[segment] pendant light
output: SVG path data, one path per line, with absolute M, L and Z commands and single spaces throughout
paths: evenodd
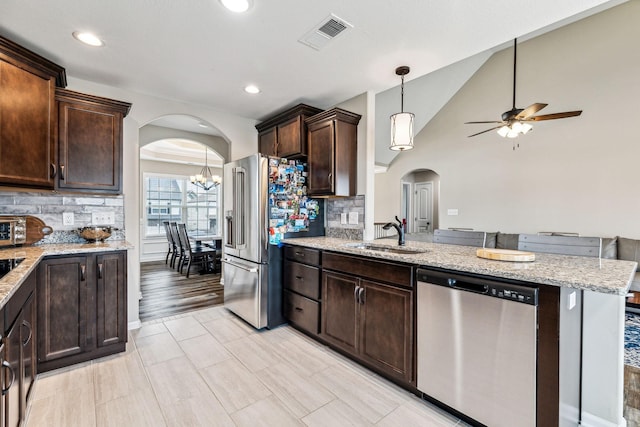
M 413 130 L 414 114 L 409 112 L 404 112 L 403 108 L 404 88 L 404 76 L 409 73 L 410 69 L 408 66 L 399 66 L 395 71 L 397 75 L 401 76 L 401 112 L 390 116 L 391 122 L 391 141 L 389 149 L 396 151 L 403 151 L 412 149 L 414 147 L 413 138 Z
M 190 176 L 190 182 L 195 185 L 207 191 L 221 183 L 221 177 L 216 175 L 214 176 L 211 171 L 208 165 L 208 150 L 205 146 L 205 165 L 202 169 L 200 173 L 194 176 Z

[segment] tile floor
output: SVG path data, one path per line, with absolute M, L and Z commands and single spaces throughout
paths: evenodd
M 27 427 L 154 426 L 332 426 L 466 426 L 463 422 L 433 406 L 287 326 L 265 331 L 256 331 L 220 306 L 181 315 L 147 322 L 139 329 L 130 331 L 127 352 L 40 375 L 36 382 L 27 420 Z

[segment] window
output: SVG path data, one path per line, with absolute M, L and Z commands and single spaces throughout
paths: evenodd
M 219 235 L 218 225 L 219 209 L 218 198 L 221 187 L 215 187 L 207 191 L 192 184 L 187 176 L 173 176 L 153 174 L 144 174 L 144 196 L 146 223 L 145 237 L 165 236 L 163 221 L 185 222 L 189 234 Z

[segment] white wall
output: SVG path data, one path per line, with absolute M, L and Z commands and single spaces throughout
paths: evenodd
M 375 176 L 375 220 L 380 221 L 392 217 L 400 203 L 399 182 L 403 175 L 414 169 L 432 169 L 441 176 L 440 227 L 472 227 L 480 230 L 510 232 L 535 232 L 544 230 L 573 231 L 583 235 L 640 237 L 640 199 L 637 195 L 637 168 L 640 150 L 635 114 L 640 93 L 640 57 L 637 53 L 637 42 L 640 38 L 640 2 L 632 1 L 523 43 L 518 48 L 518 83 L 517 106 L 524 107 L 535 102 L 549 103 L 541 114 L 582 109 L 582 117 L 535 123 L 532 133 L 518 139 L 521 147 L 512 151 L 511 140 L 503 139 L 492 132 L 472 138 L 466 136 L 484 129 L 483 125 L 463 125 L 466 120 L 497 120 L 501 113 L 511 108 L 512 50 L 508 49 L 492 56 L 415 138 L 416 149 L 397 156 L 387 172 Z M 448 208 L 458 208 L 459 216 L 446 216 Z
M 123 191 L 125 203 L 125 225 L 127 240 L 136 247 L 128 251 L 128 314 L 130 327 L 135 327 L 139 322 L 140 270 L 140 250 L 138 246 L 141 215 L 139 202 L 140 198 L 139 165 L 139 128 L 156 119 L 167 115 L 184 114 L 200 118 L 216 127 L 229 142 L 231 160 L 257 152 L 257 134 L 255 127 L 256 121 L 199 106 L 185 104 L 108 86 L 97 84 L 68 76 L 68 89 L 120 100 L 133 103 L 131 111 L 124 121 L 123 179 L 124 179 Z

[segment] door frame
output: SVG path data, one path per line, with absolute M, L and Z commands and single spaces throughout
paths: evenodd
M 430 221 L 428 228 L 428 232 L 433 232 L 434 226 L 434 181 L 422 181 L 413 183 L 413 194 L 417 194 L 416 186 L 423 184 L 426 186 L 430 187 L 429 196 L 430 198 L 428 207 L 430 211 L 429 215 Z M 416 196 L 413 208 L 413 219 L 417 218 L 418 212 L 419 207 L 417 203 L 417 196 Z M 414 227 L 413 231 L 417 232 L 416 221 L 413 222 Z
M 400 183 L 401 184 L 400 189 L 401 198 L 400 207 L 400 214 L 405 216 L 407 223 L 406 232 L 409 233 L 414 232 L 414 222 L 413 193 L 414 195 L 413 187 L 413 183 L 411 182 L 401 180 Z

